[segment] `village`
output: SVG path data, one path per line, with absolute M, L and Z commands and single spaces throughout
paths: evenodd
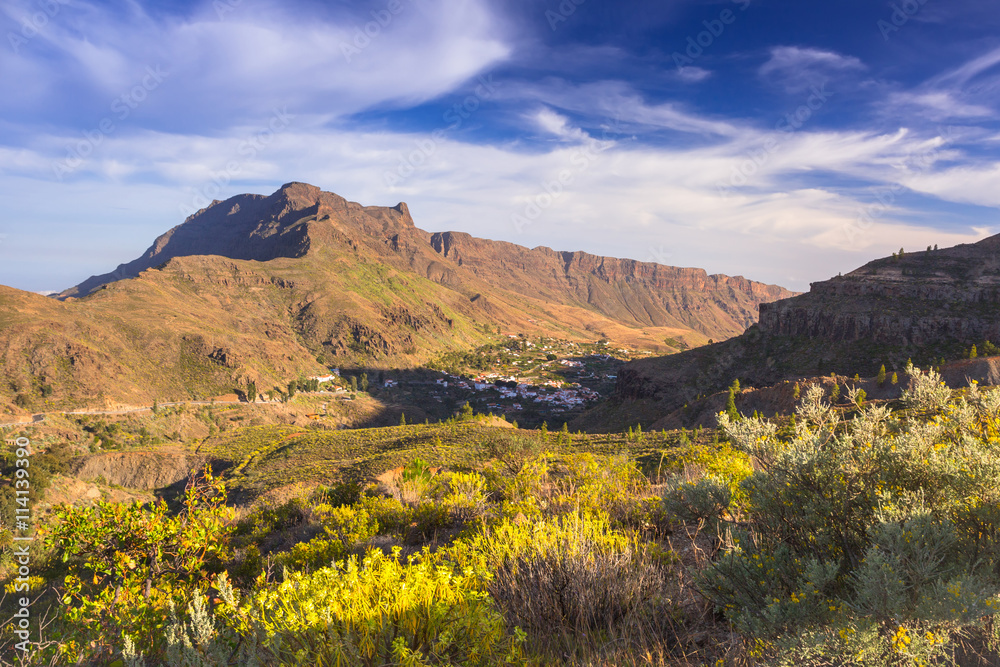
M 579 343 L 549 338 L 529 338 L 521 334 L 509 334 L 494 342 L 465 353 L 450 353 L 430 363 L 423 369 L 394 370 L 336 371 L 341 383 L 367 390 L 371 395 L 389 404 L 418 406 L 427 419 L 445 419 L 459 411 L 466 402 L 478 413 L 501 415 L 526 427 L 538 426 L 545 421 L 551 426 L 567 422 L 595 402 L 609 395 L 614 390 L 618 368 L 626 361 L 644 354 L 633 350 L 609 347 L 606 341 Z

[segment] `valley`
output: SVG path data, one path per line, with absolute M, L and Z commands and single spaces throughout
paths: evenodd
M 431 233 L 416 228 L 406 206 L 363 207 L 304 183 L 289 183 L 271 196 L 246 195 L 215 203 L 160 237 L 142 257 L 52 297 L 0 289 L 0 405 L 5 443 L 0 488 L 0 579 L 27 587 L 66 638 L 37 648 L 38 660 L 125 664 L 117 633 L 139 637 L 156 664 L 295 664 L 303 649 L 317 663 L 446 665 L 469 664 L 768 664 L 786 655 L 854 655 L 847 628 L 887 656 L 906 628 L 925 630 L 927 656 L 971 643 L 990 660 L 1000 652 L 989 631 L 995 581 L 998 470 L 994 443 L 1000 417 L 1000 360 L 992 281 L 996 241 L 873 262 L 803 293 L 702 271 L 500 243 L 453 232 Z M 945 568 L 916 583 L 899 529 L 918 536 L 919 544 L 959 544 L 949 559 L 977 577 L 965 604 L 983 612 L 927 625 L 915 603 L 894 602 L 895 636 L 884 631 L 871 595 L 883 585 L 867 564 L 890 552 L 893 576 L 912 578 L 924 602 L 949 605 L 958 580 Z M 30 524 L 42 539 L 32 546 L 33 577 L 19 584 L 14 541 Z M 949 538 L 927 526 L 913 499 L 931 503 Z M 30 469 L 30 491 L 16 488 L 19 469 Z M 902 509 L 899 520 L 881 517 L 886 502 Z M 369 600 L 396 610 L 373 617 Z M 319 623 L 313 609 L 340 609 Z M 403 662 L 410 649 L 433 660 Z

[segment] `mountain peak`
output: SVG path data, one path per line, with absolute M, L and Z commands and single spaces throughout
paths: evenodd
M 283 185 L 274 193 L 269 197 L 274 198 L 283 199 L 295 205 L 299 208 L 307 208 L 320 202 L 322 195 L 332 193 L 324 193 L 319 187 L 306 183 L 293 181 Z
M 85 296 L 107 283 L 138 276 L 141 272 L 177 257 L 196 255 L 215 255 L 233 259 L 267 261 L 280 257 L 302 257 L 314 243 L 329 243 L 333 238 L 329 227 L 339 227 L 355 240 L 348 244 L 355 244 L 364 237 L 390 237 L 398 232 L 417 229 L 407 206 L 403 201 L 392 207 L 365 207 L 308 183 L 293 181 L 284 184 L 271 195 L 244 194 L 213 202 L 155 240 L 142 256 L 106 274 L 94 276 L 61 294 L 61 298 Z M 316 222 L 325 230 L 316 235 Z

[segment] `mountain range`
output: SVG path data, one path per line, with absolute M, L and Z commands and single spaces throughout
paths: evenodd
M 431 233 L 417 228 L 404 202 L 392 207 L 363 206 L 308 184 L 292 182 L 269 196 L 246 194 L 215 202 L 159 237 L 143 255 L 105 275 L 94 276 L 52 298 L 0 286 L 0 364 L 6 377 L 0 396 L 8 411 L 87 405 L 147 404 L 151 401 L 213 396 L 251 382 L 264 389 L 336 365 L 416 366 L 445 351 L 467 349 L 503 331 L 592 341 L 601 338 L 667 353 L 740 334 L 756 320 L 758 305 L 794 295 L 781 287 L 684 268 L 479 239 L 460 232 Z

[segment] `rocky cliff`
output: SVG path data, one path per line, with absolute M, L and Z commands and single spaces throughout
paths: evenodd
M 446 232 L 433 234 L 430 241 L 436 251 L 491 284 L 544 300 L 573 303 L 593 309 L 617 320 L 640 326 L 681 327 L 694 329 L 718 340 L 739 334 L 756 321 L 758 303 L 792 296 L 792 292 L 780 287 L 724 275 L 709 275 L 702 269 L 674 267 L 628 259 L 597 256 L 582 252 L 555 251 L 546 247 L 527 248 L 509 243 L 475 238 L 465 233 Z
M 974 244 L 901 254 L 873 261 L 848 274 L 812 284 L 808 293 L 759 305 L 759 323 L 741 335 L 720 343 L 664 357 L 650 358 L 628 364 L 619 371 L 615 400 L 574 425 L 583 428 L 610 424 L 627 425 L 622 416 L 650 427 L 681 408 L 724 390 L 735 378 L 748 387 L 764 387 L 788 380 L 830 374 L 873 376 L 881 366 L 901 374 L 909 358 L 919 366 L 939 365 L 942 359 L 956 359 L 972 344 L 1000 340 L 1000 234 Z M 963 386 L 966 377 L 993 384 L 997 378 L 995 361 L 945 365 L 946 379 L 951 386 Z
M 760 329 L 769 333 L 835 340 L 867 340 L 894 345 L 926 345 L 949 341 L 972 342 L 1000 338 L 1000 235 L 972 244 L 966 244 L 947 249 L 913 252 L 873 261 L 849 274 L 811 285 L 810 293 L 760 306 Z

